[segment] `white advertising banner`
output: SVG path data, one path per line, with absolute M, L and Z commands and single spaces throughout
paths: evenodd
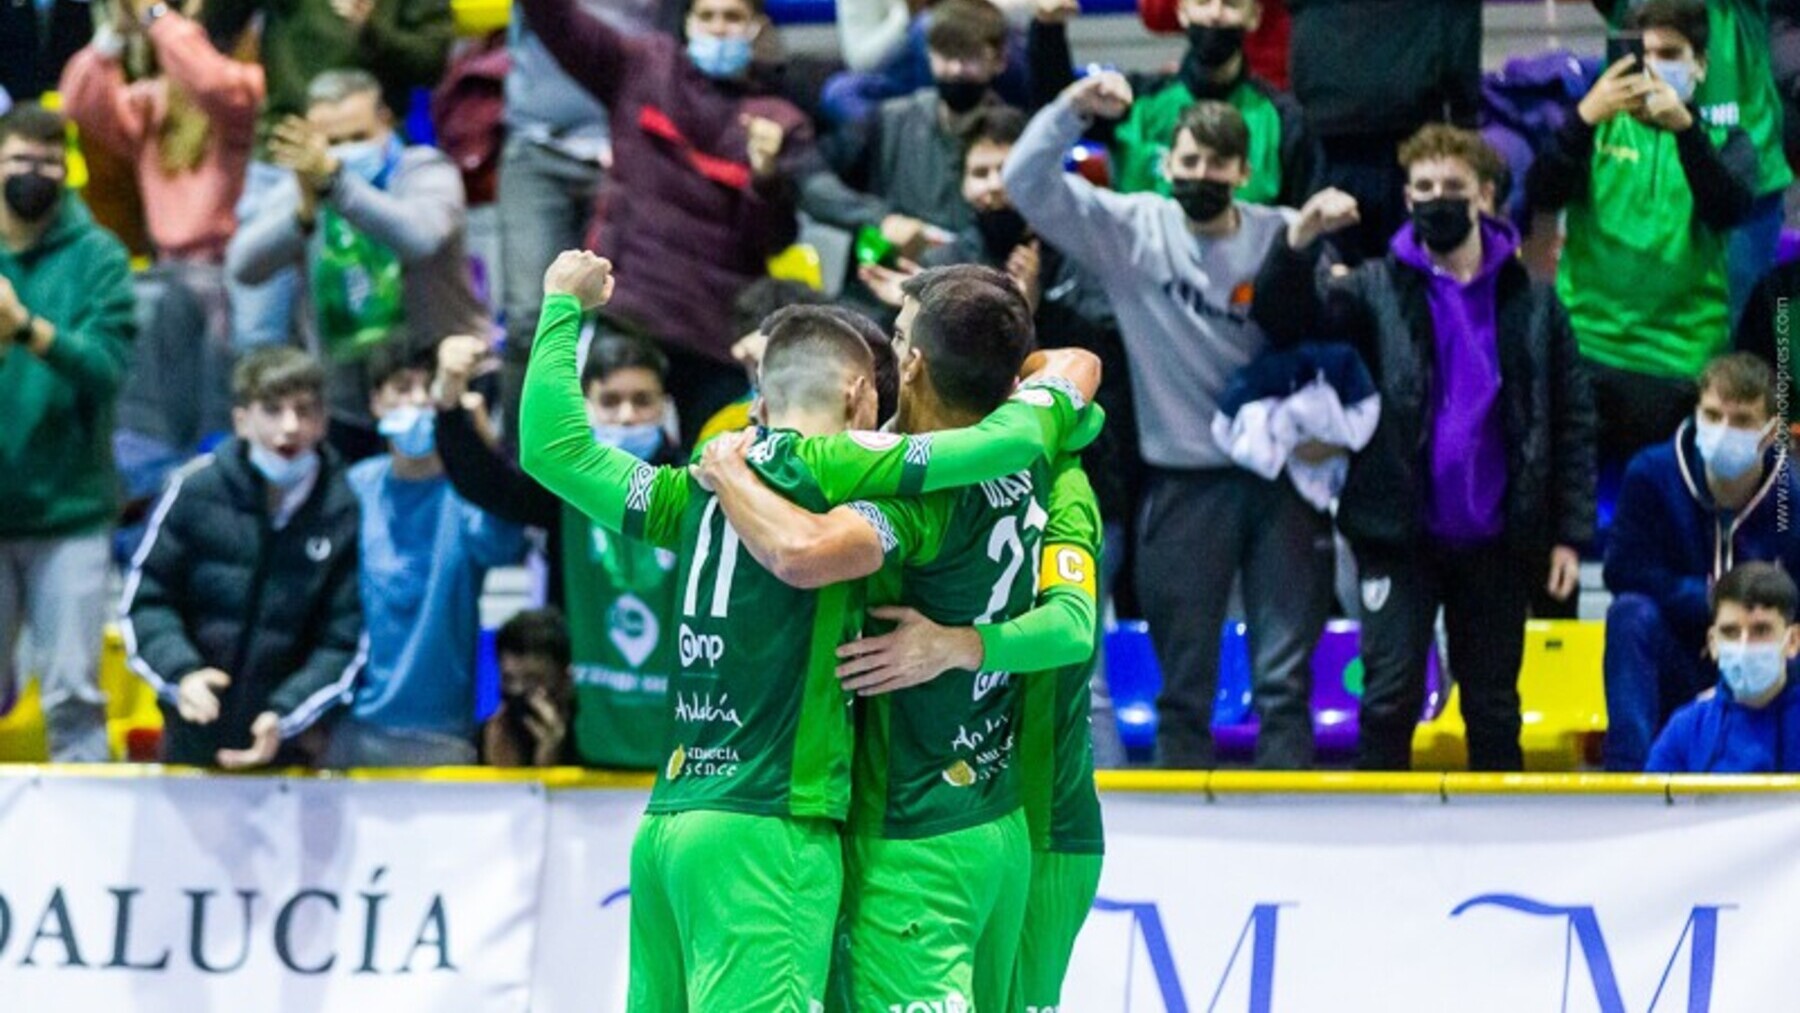
M 265 778 L 100 778 L 0 776 L 0 1009 L 26 1011 L 167 1011 L 528 1011 L 530 975 L 547 814 L 542 786 L 531 784 L 355 783 Z
M 1069 1013 L 1403 1011 L 1623 1013 L 1796 1010 L 1790 963 L 1800 929 L 1800 807 L 1791 795 L 1663 796 L 1220 796 L 1106 795 L 1109 843 L 1100 897 L 1077 946 L 1062 1006 Z M 629 849 L 645 796 L 625 789 L 544 791 L 535 784 L 358 782 L 235 778 L 107 778 L 0 776 L 0 1010 L 301 1011 L 608 1013 L 626 1008 Z

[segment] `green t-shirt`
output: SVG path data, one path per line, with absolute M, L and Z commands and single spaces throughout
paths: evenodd
M 790 588 L 761 568 L 742 548 L 717 503 L 683 468 L 656 468 L 593 440 L 586 421 L 575 364 L 581 308 L 571 296 L 546 298 L 521 403 L 521 451 L 524 470 L 607 530 L 679 551 L 676 603 L 664 626 L 674 625 L 676 664 L 669 683 L 672 750 L 660 768 L 650 810 L 660 812 L 702 809 L 841 819 L 848 813 L 852 710 L 835 677 L 835 647 L 860 631 L 860 589 L 842 586 L 807 592 Z M 768 483 L 800 506 L 817 511 L 858 497 L 915 494 L 1003 476 L 1066 445 L 1090 439 L 1100 421 L 1064 385 L 1027 386 L 976 427 L 915 437 L 854 433 L 804 439 L 780 430 L 764 434 L 750 453 L 751 464 Z
M 953 832 L 1004 817 L 1022 804 L 1014 755 L 1022 700 L 1020 677 L 1011 673 L 952 670 L 916 687 L 864 700 L 860 712 L 852 831 L 893 839 L 915 839 Z M 1035 598 L 1051 486 L 1049 466 L 1042 461 L 1028 469 L 981 485 L 910 499 L 856 504 L 880 534 L 889 562 L 868 584 L 871 602 L 904 604 L 945 626 L 981 625 L 1014 618 L 1030 610 Z
M 1674 135 L 1619 115 L 1596 127 L 1588 195 L 1567 207 L 1565 242 L 1556 285 L 1584 355 L 1599 363 L 1630 372 L 1682 379 L 1696 377 L 1707 361 L 1724 348 L 1729 338 L 1725 236 L 1695 219 L 1693 193 L 1681 164 Z M 1715 148 L 1725 143 L 1723 129 L 1706 127 Z
M 1100 803 L 1095 785 L 1089 685 L 1097 658 L 1098 632 L 1090 626 L 1088 636 L 1092 652 L 1086 662 L 1022 676 L 1024 699 L 1017 757 L 1024 805 L 1035 851 L 1099 854 L 1105 849 Z M 1098 505 L 1086 475 L 1074 459 L 1060 459 L 1054 467 L 1049 522 L 1045 536 L 1037 602 L 1041 606 L 1063 595 L 1082 596 L 1090 608 L 1095 606 L 1102 525 Z
M 1768 0 L 1707 0 L 1709 32 L 1706 79 L 1698 84 L 1694 99 L 1704 123 L 1717 128 L 1740 127 L 1751 137 L 1759 156 L 1757 192 L 1764 195 L 1785 188 L 1795 178 L 1784 153 L 1782 133 L 1783 111 L 1771 64 Z M 1617 28 L 1636 4 L 1633 0 L 1614 0 L 1609 21 Z
M 675 667 L 676 632 L 665 624 L 673 612 L 678 556 L 674 551 L 623 537 L 593 522 L 567 503 L 562 510 L 563 573 L 567 612 L 580 620 L 570 624 L 575 700 L 573 728 L 577 753 L 584 765 L 635 770 L 652 770 L 668 756 L 668 684 Z
M 1125 120 L 1117 126 L 1112 147 L 1114 186 L 1121 193 L 1151 191 L 1169 197 L 1171 188 L 1164 172 L 1164 158 L 1172 144 L 1180 114 L 1197 100 L 1186 85 L 1177 78 L 1159 90 L 1134 102 Z M 1252 204 L 1274 204 L 1283 184 L 1281 159 L 1282 125 L 1279 109 L 1264 93 L 1244 80 L 1231 89 L 1224 99 L 1243 115 L 1249 130 L 1248 165 L 1251 177 L 1236 191 L 1236 198 Z

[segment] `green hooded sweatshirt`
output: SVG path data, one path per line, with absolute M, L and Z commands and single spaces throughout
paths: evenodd
M 8 492 L 0 498 L 0 539 L 63 536 L 103 529 L 117 513 L 117 487 L 111 446 L 115 401 L 129 365 L 130 345 L 135 333 L 134 302 L 127 252 L 115 237 L 96 224 L 79 197 L 65 192 L 49 229 L 34 247 L 17 252 L 0 245 L 0 276 L 10 282 L 26 309 L 53 324 L 57 335 L 42 359 L 20 345 L 0 345 L 0 390 L 6 393 L 6 418 L 0 426 L 0 469 Z

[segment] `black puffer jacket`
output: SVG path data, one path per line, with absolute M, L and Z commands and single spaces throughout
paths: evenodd
M 1479 110 L 1483 4 L 1477 0 L 1288 0 L 1292 16 L 1291 52 L 1292 86 L 1315 136 L 1326 138 L 1360 135 L 1407 135 L 1428 122 L 1446 121 L 1473 127 Z
M 1257 278 L 1252 315 L 1277 347 L 1303 340 L 1344 340 L 1359 350 L 1381 393 L 1381 418 L 1370 444 L 1355 456 L 1339 503 L 1338 526 L 1359 547 L 1409 549 L 1423 536 L 1435 353 L 1435 333 L 1423 273 L 1388 256 L 1366 262 L 1346 276 L 1331 278 L 1316 273 L 1317 248 L 1295 252 L 1280 243 Z M 1592 540 L 1595 522 L 1596 420 L 1589 380 L 1565 311 L 1550 288 L 1532 282 L 1516 258 L 1502 266 L 1497 280 L 1497 335 L 1507 450 L 1506 537 L 1514 549 L 1538 559 L 1554 545 L 1583 546 Z
M 218 748 L 247 748 L 251 723 L 264 709 L 279 713 L 284 742 L 307 727 L 347 696 L 364 659 L 358 580 L 358 506 L 335 455 L 322 448 L 321 469 L 311 494 L 283 528 L 275 531 L 266 503 L 266 484 L 249 462 L 246 443 L 233 439 L 172 475 L 134 559 L 121 604 L 121 623 L 132 668 L 156 689 L 165 714 L 164 760 L 173 763 L 213 765 Z M 223 694 L 220 719 L 208 726 L 181 721 L 174 706 L 180 678 L 207 666 L 224 671 L 233 680 Z

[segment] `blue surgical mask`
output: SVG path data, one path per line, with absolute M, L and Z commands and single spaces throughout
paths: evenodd
M 739 77 L 750 64 L 752 55 L 752 42 L 748 36 L 716 36 L 696 33 L 688 40 L 688 56 L 705 75 L 716 79 Z
M 388 145 L 386 141 L 369 140 L 335 145 L 330 148 L 331 154 L 342 166 L 344 172 L 373 184 L 386 166 L 388 158 Z
M 283 490 L 291 490 L 317 472 L 321 461 L 316 450 L 309 450 L 290 459 L 251 441 L 248 455 L 250 463 L 271 485 Z
M 1727 481 L 1737 480 L 1747 474 L 1761 462 L 1762 455 L 1761 446 L 1764 430 L 1747 430 L 1696 420 L 1696 442 L 1707 471 L 1714 477 Z
M 1767 694 L 1779 684 L 1785 674 L 1786 662 L 1782 642 L 1750 643 L 1740 641 L 1719 643 L 1718 648 L 1718 662 L 1722 680 L 1737 701 L 1753 700 Z
M 641 460 L 649 461 L 661 450 L 665 437 L 663 428 L 654 422 L 638 425 L 596 425 L 591 428 L 597 443 L 619 449 Z
M 1646 59 L 1646 63 L 1661 79 L 1669 84 L 1684 103 L 1691 102 L 1696 88 L 1693 65 L 1685 61 L 1668 61 L 1653 59 Z
M 406 405 L 391 412 L 381 419 L 378 426 L 379 433 L 390 441 L 396 454 L 407 458 L 418 459 L 430 456 L 435 450 L 435 411 L 414 405 Z

